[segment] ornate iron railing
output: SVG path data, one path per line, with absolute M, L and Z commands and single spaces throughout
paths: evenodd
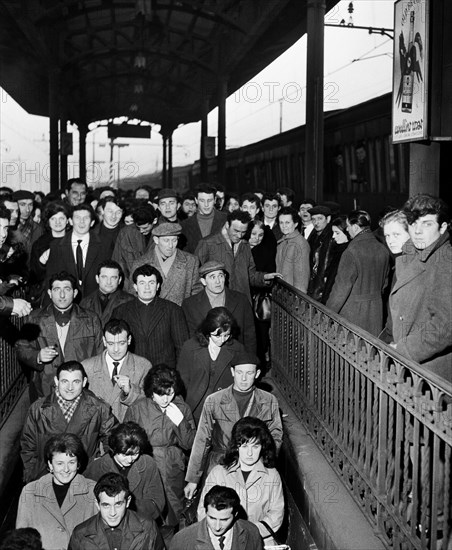
M 451 522 L 452 454 L 452 395 L 450 384 L 423 369 L 419 364 L 407 360 L 376 338 L 345 320 L 284 282 L 277 282 L 273 292 L 272 333 L 272 375 L 322 451 L 387 546 L 400 550 L 422 549 L 449 550 L 452 546 Z
M 15 406 L 27 385 L 26 378 L 17 359 L 14 344 L 19 330 L 23 323 L 22 319 L 13 316 L 0 318 L 0 429 Z M 23 298 L 24 294 L 20 289 L 14 292 L 14 298 Z

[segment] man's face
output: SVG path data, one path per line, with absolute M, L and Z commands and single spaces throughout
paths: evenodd
M 73 289 L 72 285 L 70 281 L 57 281 L 53 281 L 52 288 L 47 291 L 53 303 L 58 309 L 64 310 L 70 307 L 78 293 L 77 289 Z
M 217 270 L 209 273 L 204 277 L 201 278 L 201 283 L 205 286 L 207 290 L 214 294 L 220 294 L 224 291 L 225 283 L 225 273 L 221 270 Z
M 118 526 L 121 522 L 125 515 L 128 507 L 130 503 L 131 497 L 126 497 L 125 491 L 121 491 L 118 495 L 109 497 L 104 491 L 99 494 L 99 501 L 97 505 L 99 509 L 102 520 L 108 526 L 113 528 Z
M 6 208 L 10 211 L 11 215 L 9 225 L 11 227 L 15 227 L 19 218 L 19 207 L 17 202 L 11 201 L 5 201 L 4 204 Z
M 153 237 L 155 243 L 163 258 L 166 259 L 172 256 L 176 253 L 177 249 L 178 240 L 178 236 L 164 236 L 160 237 Z
M 178 205 L 177 199 L 173 197 L 168 198 L 160 199 L 158 203 L 158 207 L 163 216 L 170 221 L 176 221 L 177 217 L 177 213 Z
M 149 302 L 154 299 L 156 295 L 160 285 L 158 284 L 157 279 L 155 275 L 147 276 L 142 275 L 138 275 L 136 284 L 134 284 L 134 288 L 137 293 L 139 299 L 144 302 Z
M 136 226 L 139 230 L 142 235 L 147 236 L 152 231 L 153 225 L 153 224 L 149 222 L 147 223 L 138 225 L 137 223 Z
M 197 207 L 196 208 L 196 203 L 194 200 L 190 199 L 185 199 L 183 202 L 182 207 L 182 211 L 189 217 L 193 216 L 195 214 Z
M 206 512 L 206 520 L 208 529 L 217 537 L 219 537 L 226 533 L 232 526 L 235 520 L 235 516 L 232 508 L 222 509 L 224 510 L 218 510 L 211 505 L 208 505 Z
M 86 185 L 82 183 L 72 183 L 70 190 L 68 192 L 68 201 L 71 206 L 76 206 L 85 202 L 86 197 L 87 193 Z
M 107 202 L 103 209 L 103 222 L 105 227 L 113 229 L 118 226 L 120 222 L 122 217 L 123 211 L 120 207 L 113 202 Z
M 135 198 L 138 199 L 142 199 L 149 200 L 150 196 L 148 190 L 144 189 L 138 189 L 135 194 Z
M 440 226 L 437 220 L 437 216 L 434 214 L 427 214 L 427 215 L 419 217 L 415 222 L 409 225 L 409 233 L 415 247 L 421 250 L 428 247 L 441 237 L 440 236 L 447 230 L 447 225 L 445 222 Z
M 319 233 L 323 231 L 325 229 L 329 222 L 331 218 L 331 216 L 326 216 L 322 214 L 314 214 L 311 219 L 314 226 L 315 231 Z
M 28 220 L 30 216 L 33 209 L 33 200 L 31 199 L 22 199 L 18 201 L 18 205 L 20 214 L 20 219 L 24 221 Z
M 349 220 L 347 218 L 346 223 L 346 230 L 349 235 L 350 239 L 353 239 L 359 232 L 360 227 L 356 224 L 350 224 Z
M 223 191 L 216 191 L 216 195 L 215 195 L 217 207 L 220 211 L 223 208 L 225 200 L 225 192 Z
M 210 193 L 199 193 L 196 200 L 199 211 L 202 215 L 210 215 L 214 208 L 215 201 L 215 197 L 213 193 L 209 194 Z
M 302 220 L 306 224 L 311 221 L 311 214 L 309 213 L 309 209 L 313 208 L 313 205 L 309 203 L 302 203 L 299 208 L 299 213 Z
M 115 361 L 121 361 L 126 355 L 128 351 L 128 347 L 131 343 L 131 335 L 128 335 L 124 329 L 121 333 L 114 335 L 106 331 L 103 338 L 103 342 L 109 356 Z
M 240 392 L 245 392 L 251 389 L 254 385 L 255 381 L 260 375 L 260 370 L 258 370 L 256 365 L 248 364 L 241 365 L 237 365 L 231 368 L 231 372 L 233 377 L 233 388 Z
M 121 278 L 119 274 L 119 270 L 115 268 L 102 267 L 99 274 L 95 278 L 100 290 L 103 294 L 110 294 L 116 291 L 121 281 Z
M 248 229 L 248 224 L 240 222 L 239 220 L 234 220 L 229 224 L 228 222 L 226 225 L 227 232 L 230 239 L 232 243 L 236 244 L 240 242 L 246 234 Z
M 5 218 L 0 218 L 0 248 L 4 244 L 6 240 L 8 235 L 9 222 L 10 221 Z
M 73 212 L 71 220 L 70 218 L 70 223 L 73 227 L 74 232 L 78 235 L 82 236 L 88 233 L 90 229 L 94 224 L 94 220 L 91 220 L 91 215 L 89 211 L 85 210 L 80 210 Z
M 54 380 L 55 384 L 61 397 L 67 401 L 73 401 L 81 394 L 87 382 L 87 378 L 84 378 L 82 374 L 79 370 L 70 371 L 62 370 L 58 379 L 55 375 Z
M 265 218 L 270 219 L 275 219 L 277 215 L 280 208 L 277 200 L 265 200 L 263 207 L 264 214 Z
M 241 210 L 249 213 L 252 219 L 254 219 L 256 215 L 259 211 L 260 210 L 258 207 L 256 202 L 251 202 L 248 200 L 246 200 L 242 202 Z

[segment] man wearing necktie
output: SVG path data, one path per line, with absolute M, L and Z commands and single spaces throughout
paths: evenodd
M 168 550 L 192 550 L 198 548 L 205 550 L 260 550 L 264 547 L 259 532 L 255 525 L 246 520 L 238 519 L 238 514 L 240 507 L 240 500 L 235 490 L 231 488 L 216 485 L 205 495 L 204 502 L 206 517 L 202 520 L 180 531 L 174 536 Z

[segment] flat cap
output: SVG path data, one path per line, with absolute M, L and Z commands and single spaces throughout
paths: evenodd
M 206 262 L 199 268 L 199 273 L 201 277 L 205 277 L 208 273 L 210 273 L 214 271 L 221 270 L 225 272 L 226 274 L 226 268 L 224 263 L 215 260 L 211 260 Z
M 34 195 L 32 192 L 25 190 L 21 190 L 14 192 L 12 195 L 12 199 L 15 201 L 23 200 L 28 199 L 34 200 Z
M 167 198 L 178 198 L 178 196 L 175 190 L 173 189 L 168 188 L 164 188 L 160 190 L 159 191 L 156 197 L 157 201 Z
M 308 210 L 309 214 L 314 215 L 319 214 L 323 215 L 327 217 L 331 215 L 331 209 L 326 206 L 319 205 L 312 208 Z
M 182 233 L 182 228 L 180 224 L 176 223 L 165 222 L 157 225 L 152 229 L 152 235 L 157 237 L 172 236 L 178 236 Z
M 259 366 L 260 362 L 258 358 L 255 354 L 245 351 L 240 352 L 236 353 L 231 363 L 231 366 L 234 367 L 239 365 L 243 365 L 247 364 Z

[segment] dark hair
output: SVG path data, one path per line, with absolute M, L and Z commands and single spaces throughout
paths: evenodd
M 112 430 L 109 436 L 108 441 L 109 446 L 113 455 L 118 454 L 134 454 L 129 451 L 137 449 L 142 453 L 150 450 L 150 444 L 145 430 L 135 422 L 130 421 L 118 425 Z
M 137 187 L 134 191 L 134 198 L 139 190 L 143 190 L 147 191 L 149 195 L 149 199 L 151 198 L 153 190 L 150 186 L 144 185 Z
M 403 206 L 403 210 L 407 216 L 408 222 L 411 226 L 418 218 L 431 214 L 432 215 L 436 215 L 437 221 L 440 226 L 444 223 L 449 223 L 450 219 L 449 206 L 441 199 L 428 194 L 418 194 L 413 197 L 409 198 Z
M 228 208 L 232 199 L 236 200 L 239 205 L 240 205 L 240 198 L 238 194 L 237 193 L 229 192 L 225 197 L 224 210 L 228 211 Z
M 273 193 L 267 193 L 269 192 L 265 193 L 262 199 L 262 206 L 264 206 L 266 200 L 271 201 L 277 201 L 279 207 L 281 205 L 281 201 L 279 196 L 277 194 Z
M 72 361 L 67 361 L 59 365 L 56 370 L 56 376 L 58 380 L 62 371 L 74 372 L 78 371 L 81 372 L 83 378 L 87 378 L 87 375 L 82 363 L 79 362 L 74 360 L 70 360 Z
M 0 218 L 5 219 L 9 220 L 7 221 L 9 222 L 11 218 L 11 214 L 10 210 L 5 207 L 0 205 Z
M 257 418 L 248 416 L 241 419 L 234 424 L 232 431 L 231 438 L 229 442 L 224 456 L 220 462 L 225 468 L 229 468 L 237 463 L 239 459 L 239 447 L 243 444 L 248 442 L 254 439 L 262 445 L 260 456 L 265 467 L 270 468 L 274 468 L 276 459 L 276 449 L 274 440 L 265 422 Z
M 129 483 L 127 478 L 118 473 L 110 472 L 105 474 L 99 479 L 94 488 L 94 494 L 98 502 L 100 501 L 99 496 L 101 492 L 105 492 L 109 497 L 115 497 L 123 491 L 125 492 L 125 498 L 127 499 L 130 495 Z
M 60 272 L 52 274 L 49 280 L 48 288 L 51 290 L 54 282 L 57 281 L 68 281 L 71 283 L 73 290 L 77 290 L 77 281 L 75 277 L 71 274 L 66 271 L 60 271 Z
M 52 437 L 45 443 L 44 450 L 44 457 L 45 461 L 52 461 L 52 458 L 55 453 L 64 453 L 70 456 L 73 456 L 77 458 L 78 464 L 80 466 L 86 462 L 87 458 L 84 447 L 79 437 L 72 433 L 62 433 Z
M 103 331 L 104 337 L 107 332 L 110 334 L 115 335 L 121 334 L 124 330 L 127 334 L 127 336 L 131 336 L 131 329 L 129 324 L 125 320 L 121 319 L 112 318 L 103 326 Z
M 68 220 L 70 216 L 70 210 L 67 204 L 62 201 L 50 201 L 44 208 L 42 218 L 43 216 L 43 223 L 46 228 L 49 228 L 49 224 L 50 218 L 59 213 L 63 213 Z
M 145 396 L 152 399 L 154 392 L 158 395 L 164 395 L 169 393 L 173 388 L 176 396 L 181 392 L 182 386 L 180 375 L 176 369 L 165 364 L 159 364 L 152 367 L 145 376 L 143 383 L 143 388 Z
M 210 334 L 220 329 L 222 333 L 230 330 L 233 337 L 237 330 L 237 325 L 235 319 L 228 309 L 224 307 L 217 307 L 210 309 L 206 316 L 197 329 L 196 333 L 199 343 L 204 347 L 208 346 Z
M 343 215 L 337 217 L 332 220 L 331 225 L 337 227 L 349 238 L 348 234 L 346 230 L 347 226 L 346 223 L 347 217 Z
M 282 187 L 278 189 L 277 188 L 277 192 L 280 196 L 284 195 L 287 197 L 288 201 L 294 201 L 295 194 L 293 190 L 290 188 L 286 187 Z
M 196 199 L 200 193 L 211 194 L 215 197 L 216 192 L 216 188 L 212 185 L 208 183 L 201 183 L 195 188 Z
M 240 204 L 242 207 L 243 203 L 243 202 L 248 201 L 252 203 L 255 203 L 258 209 L 262 208 L 261 207 L 261 202 L 259 197 L 253 193 L 252 192 L 248 192 L 248 193 L 243 194 L 240 199 Z
M 108 186 L 103 186 L 98 188 L 95 190 L 95 194 L 99 199 L 100 200 L 104 200 L 99 198 L 101 196 L 103 192 L 108 191 L 113 193 L 113 195 L 107 195 L 113 197 L 117 197 L 118 195 L 118 190 L 115 189 L 110 186 L 106 185 Z
M 313 208 L 314 207 L 317 205 L 316 201 L 308 197 L 304 198 L 300 201 L 300 207 L 303 204 L 311 204 Z
M 237 220 L 242 223 L 247 225 L 251 222 L 251 218 L 250 213 L 239 210 L 234 210 L 233 212 L 229 212 L 227 216 L 227 221 L 229 225 L 231 225 L 233 221 Z
M 105 197 L 104 197 L 98 201 L 97 207 L 105 208 L 106 204 L 110 202 L 114 203 L 116 205 L 123 210 L 124 210 L 123 204 L 121 200 L 121 199 L 116 196 L 109 195 Z
M 255 217 L 250 223 L 249 227 L 250 233 L 254 227 L 265 228 L 265 224 L 263 219 Z
M 301 224 L 301 219 L 297 211 L 291 206 L 285 206 L 287 207 L 282 207 L 279 211 L 277 217 L 278 222 L 279 224 L 279 220 L 282 215 L 289 215 L 292 217 L 292 221 L 297 224 L 299 224 L 297 226 L 298 230 L 300 230 Z
M 132 215 L 135 225 L 144 225 L 149 223 L 153 223 L 153 222 L 157 216 L 154 208 L 151 204 L 147 203 L 141 203 L 133 210 Z
M 88 186 L 86 182 L 83 179 L 79 178 L 70 178 L 72 179 L 68 179 L 66 184 L 65 189 L 66 191 L 70 191 L 72 186 L 72 184 L 81 184 L 85 186 L 86 191 L 88 191 Z
M 115 269 L 117 269 L 121 278 L 124 279 L 124 273 L 120 264 L 117 262 L 113 260 L 109 259 L 102 261 L 98 266 L 96 273 L 97 276 L 99 276 L 102 268 Z
M 191 191 L 189 191 L 184 194 L 181 199 L 181 203 L 182 203 L 186 200 L 188 200 L 195 201 L 196 199 L 195 194 Z
M 74 214 L 74 213 L 78 211 L 85 211 L 89 212 L 92 221 L 96 219 L 96 215 L 95 212 L 90 204 L 86 203 L 82 203 L 72 207 L 71 216 L 72 219 Z
M 158 269 L 153 266 L 149 264 L 143 264 L 134 270 L 132 277 L 133 283 L 136 284 L 138 276 L 140 275 L 149 277 L 153 275 L 155 276 L 159 285 L 162 285 L 163 279 Z
M 362 210 L 355 210 L 346 215 L 350 225 L 357 225 L 360 227 L 370 227 L 371 221 L 370 215 L 366 211 Z
M 43 550 L 41 535 L 35 528 L 29 527 L 11 530 L 7 533 L 0 545 L 0 550 Z
M 224 487 L 219 485 L 215 485 L 207 492 L 204 498 L 204 509 L 207 511 L 209 505 L 218 510 L 222 510 L 232 508 L 234 516 L 238 513 L 240 506 L 240 498 L 234 489 L 228 487 Z

